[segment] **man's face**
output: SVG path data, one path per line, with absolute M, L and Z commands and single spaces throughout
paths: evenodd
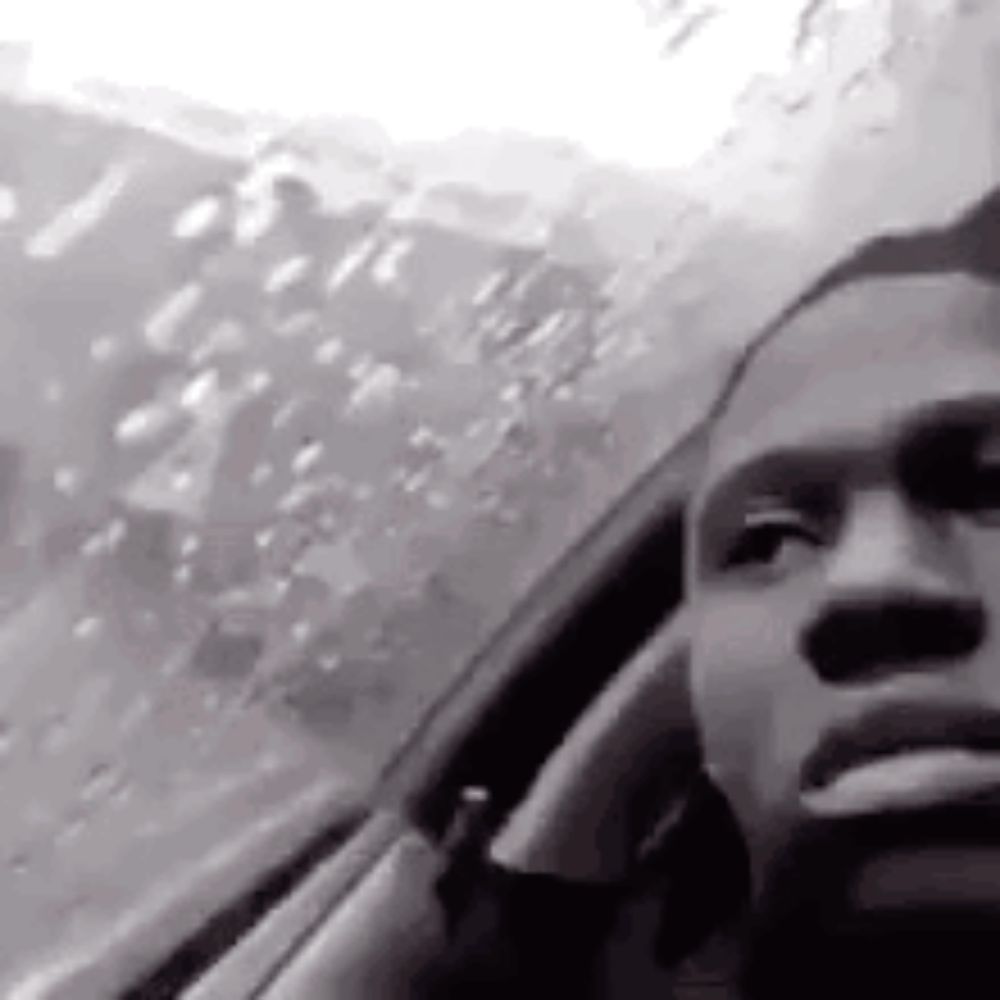
M 865 281 L 834 293 L 792 321 L 753 362 L 713 435 L 706 472 L 692 506 L 688 575 L 693 615 L 693 693 L 708 772 L 728 800 L 746 839 L 757 885 L 798 829 L 883 814 L 914 815 L 992 795 L 1000 799 L 1000 289 L 964 276 L 920 276 Z M 888 861 L 890 893 L 894 863 L 908 887 L 917 884 L 905 853 Z M 1000 873 L 991 890 L 1000 899 Z M 941 873 L 941 857 L 928 870 Z

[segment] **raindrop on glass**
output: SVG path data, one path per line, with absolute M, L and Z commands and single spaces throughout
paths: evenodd
M 65 387 L 60 381 L 53 379 L 48 379 L 43 386 L 43 397 L 46 402 L 52 405 L 60 404 L 65 397 Z
M 247 389 L 254 394 L 259 394 L 263 392 L 271 386 L 273 382 L 273 378 L 268 371 L 261 370 L 257 370 L 249 374 L 247 381 Z
M 15 191 L 8 186 L 2 185 L 0 188 L 0 223 L 6 223 L 12 221 L 17 217 L 19 211 L 17 197 Z
M 78 620 L 74 625 L 73 630 L 73 635 L 79 639 L 88 639 L 96 636 L 103 629 L 103 623 L 100 617 L 96 616 L 88 616 Z
M 300 255 L 286 259 L 273 268 L 265 280 L 264 287 L 265 293 L 269 295 L 278 294 L 305 276 L 313 265 L 307 256 Z
M 82 480 L 82 475 L 78 469 L 70 466 L 64 466 L 57 469 L 53 476 L 53 482 L 56 489 L 59 493 L 69 496 L 76 494 L 79 490 Z
M 201 547 L 201 541 L 198 535 L 192 534 L 188 534 L 182 539 L 179 550 L 182 557 L 189 557 L 198 551 Z
M 188 470 L 184 469 L 174 471 L 170 478 L 170 484 L 172 489 L 176 492 L 180 493 L 185 492 L 191 489 L 194 483 L 194 478 L 192 473 Z
M 292 462 L 292 471 L 297 475 L 305 475 L 314 470 L 321 460 L 324 452 L 324 443 L 317 441 L 311 441 L 304 444 L 295 455 Z
M 175 239 L 184 241 L 194 239 L 204 234 L 221 214 L 221 205 L 218 198 L 212 197 L 204 197 L 189 204 L 175 219 L 172 232 Z
M 0 720 L 0 759 L 7 757 L 13 748 L 15 741 L 15 731 L 11 724 L 5 720 Z
M 338 338 L 334 337 L 325 341 L 316 348 L 314 355 L 314 359 L 317 364 L 324 365 L 330 365 L 334 364 L 344 351 L 344 343 Z
M 206 402 L 218 389 L 218 372 L 214 369 L 210 369 L 195 376 L 185 387 L 180 396 L 180 406 L 188 411 L 197 410 L 203 406 Z
M 90 355 L 93 361 L 100 363 L 110 360 L 117 352 L 119 348 L 116 340 L 110 336 L 103 336 L 92 341 L 90 345 Z
M 333 673 L 341 667 L 342 663 L 342 657 L 337 653 L 332 652 L 321 655 L 316 662 L 320 670 L 324 673 Z
M 274 467 L 269 463 L 264 462 L 256 465 L 253 469 L 251 475 L 251 483 L 255 486 L 260 486 L 270 480 L 274 475 Z
M 87 778 L 81 792 L 81 797 L 86 801 L 93 801 L 109 794 L 116 785 L 117 781 L 116 773 L 112 767 L 106 763 L 101 763 L 93 766 L 88 773 Z
M 159 431 L 166 426 L 170 419 L 168 411 L 162 406 L 157 404 L 151 404 L 138 407 L 125 414 L 117 423 L 114 430 L 115 439 L 119 445 L 131 445 L 153 436 Z

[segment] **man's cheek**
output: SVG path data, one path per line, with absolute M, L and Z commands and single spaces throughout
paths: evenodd
M 693 697 L 702 739 L 704 767 L 709 776 L 739 814 L 750 814 L 768 793 L 761 785 L 773 735 L 773 707 L 781 669 L 775 654 L 747 641 L 753 637 L 745 635 L 730 621 L 728 630 L 714 629 L 696 646 L 693 667 Z

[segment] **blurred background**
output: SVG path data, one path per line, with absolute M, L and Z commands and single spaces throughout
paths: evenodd
M 132 3 L 121 0 L 12 2 L 0 20 L 0 796 L 0 995 L 38 998 L 99 946 L 143 925 L 182 935 L 329 811 L 357 798 L 426 708 L 529 586 L 615 497 L 702 412 L 736 347 L 818 268 L 856 240 L 887 227 L 941 222 L 996 180 L 999 16 L 989 3 L 958 0 L 506 0 L 365 0 Z

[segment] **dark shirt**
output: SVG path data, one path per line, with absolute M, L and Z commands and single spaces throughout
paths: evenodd
M 451 870 L 439 884 L 439 895 L 448 915 L 450 946 L 431 971 L 430 980 L 419 995 L 434 998 L 476 997 L 485 1000 L 573 997 L 577 1000 L 732 1000 L 733 995 L 725 983 L 725 950 L 716 941 L 700 959 L 672 971 L 657 960 L 655 943 L 661 903 L 658 899 L 613 888 L 578 884 L 543 875 L 512 874 L 490 864 L 475 862 Z

